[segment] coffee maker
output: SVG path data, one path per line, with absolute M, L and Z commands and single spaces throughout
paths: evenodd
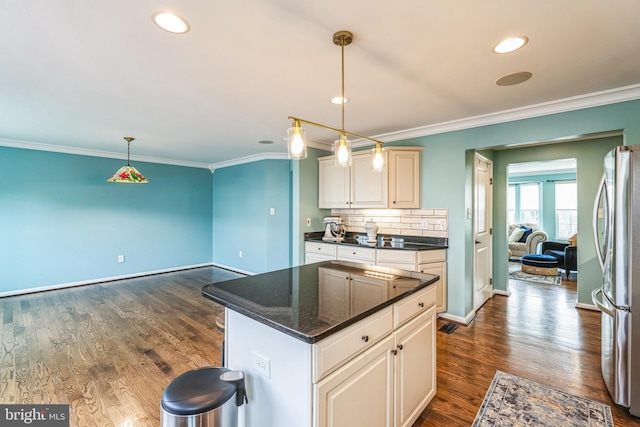
M 326 216 L 323 218 L 323 222 L 325 225 L 325 233 L 321 240 L 328 241 L 338 242 L 343 240 L 346 233 L 346 228 L 341 217 L 335 216 Z

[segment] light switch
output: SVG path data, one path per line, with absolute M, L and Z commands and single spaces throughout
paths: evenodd
M 275 215 L 275 208 L 270 208 L 270 215 L 273 215 L 271 216 Z

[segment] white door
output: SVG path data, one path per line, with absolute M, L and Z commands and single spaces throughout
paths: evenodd
M 480 308 L 492 295 L 492 201 L 492 162 L 476 153 L 474 159 L 474 185 L 473 202 L 474 210 L 473 214 L 474 252 L 474 310 Z

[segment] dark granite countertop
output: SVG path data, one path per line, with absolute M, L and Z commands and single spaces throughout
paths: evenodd
M 202 295 L 230 309 L 307 343 L 315 343 L 437 281 L 439 277 L 434 275 L 343 261 L 326 261 L 206 285 L 202 290 Z M 323 291 L 320 283 L 330 280 L 343 280 L 343 273 L 366 280 L 372 280 L 383 286 L 388 286 L 388 296 L 382 300 L 372 302 L 370 296 L 358 301 L 351 301 L 343 294 L 353 294 L 349 292 L 337 294 Z M 338 317 L 336 312 L 346 312 Z M 335 309 L 343 306 L 345 310 Z M 331 313 L 330 317 L 323 313 Z
M 367 247 L 378 249 L 393 249 L 418 251 L 444 249 L 448 248 L 448 238 L 425 237 L 409 236 L 393 236 L 379 235 L 376 243 L 368 243 L 366 240 L 366 235 L 354 233 L 347 233 L 343 240 L 339 242 L 327 241 L 322 240 L 323 232 L 311 232 L 305 234 L 305 241 L 331 244 Z

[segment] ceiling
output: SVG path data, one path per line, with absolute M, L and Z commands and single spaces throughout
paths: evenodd
M 328 101 L 340 93 L 340 48 L 332 43 L 332 34 L 345 29 L 354 33 L 354 42 L 345 48 L 345 95 L 351 100 L 345 107 L 345 130 L 389 141 L 441 124 L 521 109 L 528 106 L 621 88 L 637 94 L 640 87 L 640 0 L 521 0 L 429 1 L 372 2 L 368 0 L 255 0 L 227 1 L 115 0 L 96 2 L 73 0 L 26 1 L 0 0 L 0 145 L 67 150 L 117 157 L 127 152 L 123 136 L 133 136 L 132 159 L 150 159 L 196 165 L 217 164 L 245 157 L 286 153 L 285 138 L 290 115 L 340 128 L 340 107 Z M 172 11 L 188 19 L 192 30 L 176 36 L 157 27 L 150 18 L 156 11 Z M 527 35 L 530 43 L 514 53 L 498 55 L 490 50 L 497 42 L 510 35 Z M 522 71 L 532 72 L 533 78 L 521 84 L 505 87 L 494 84 L 501 76 Z M 318 128 L 306 127 L 308 136 L 321 146 L 332 142 L 337 135 Z M 267 146 L 257 141 L 274 141 Z

